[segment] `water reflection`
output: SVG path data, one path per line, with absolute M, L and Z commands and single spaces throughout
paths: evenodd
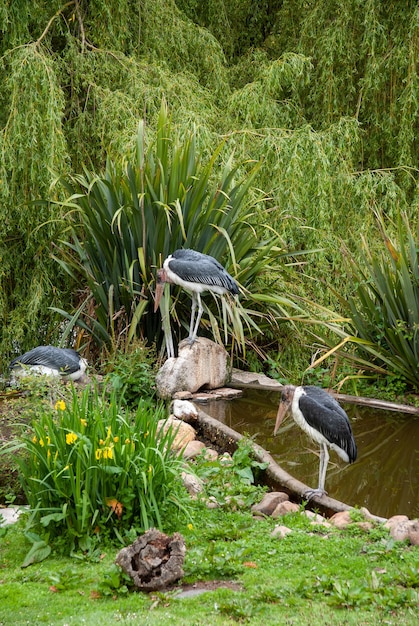
M 358 459 L 353 465 L 347 465 L 331 450 L 325 486 L 330 496 L 352 505 L 365 506 L 374 514 L 386 517 L 396 514 L 405 514 L 411 517 L 419 516 L 419 482 L 418 478 L 419 456 L 419 417 L 345 403 L 344 407 L 350 419 L 358 449 Z M 204 411 L 242 434 L 250 434 L 257 443 L 267 450 L 284 469 L 295 477 L 311 487 L 318 487 L 319 447 L 305 435 L 289 415 L 274 439 L 273 432 L 279 400 L 279 392 L 249 389 L 245 391 L 243 397 L 232 401 L 215 401 L 203 406 Z

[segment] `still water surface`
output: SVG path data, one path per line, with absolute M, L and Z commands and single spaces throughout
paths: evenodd
M 399 413 L 350 404 L 342 404 L 350 419 L 358 449 L 358 458 L 354 464 L 347 465 L 331 450 L 325 487 L 330 496 L 353 506 L 366 506 L 371 513 L 385 517 L 397 514 L 405 514 L 411 517 L 418 517 L 419 510 L 419 416 Z M 202 406 L 205 412 L 242 434 L 249 434 L 260 445 L 267 450 L 284 470 L 310 487 L 316 488 L 318 483 L 319 453 L 318 445 L 310 440 L 296 424 L 289 414 L 275 438 L 273 432 L 280 395 L 275 391 L 249 389 L 244 391 L 243 397 L 230 401 L 214 401 Z

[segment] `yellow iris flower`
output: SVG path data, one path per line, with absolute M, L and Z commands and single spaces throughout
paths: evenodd
M 66 442 L 69 446 L 70 445 L 74 444 L 78 437 L 75 433 L 71 432 L 66 434 Z

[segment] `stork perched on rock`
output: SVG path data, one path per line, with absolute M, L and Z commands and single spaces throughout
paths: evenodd
M 81 357 L 74 349 L 68 348 L 60 348 L 49 345 L 45 346 L 39 346 L 14 359 L 10 364 L 10 368 L 15 374 L 22 375 L 29 373 L 42 374 L 52 376 L 60 376 L 64 379 L 76 381 L 83 377 L 87 366 L 87 361 Z
M 176 284 L 191 292 L 192 304 L 191 317 L 188 340 L 191 345 L 195 342 L 199 324 L 203 310 L 200 293 L 207 291 L 222 295 L 228 292 L 235 296 L 240 292 L 237 283 L 218 261 L 211 256 L 189 249 L 178 249 L 166 258 L 161 269 L 157 273 L 157 284 L 155 298 L 155 311 L 157 311 L 164 288 L 165 283 L 171 283 Z M 195 320 L 196 307 L 198 307 L 197 315 Z
M 315 496 L 321 497 L 327 493 L 324 488 L 327 468 L 329 458 L 328 447 L 335 451 L 342 460 L 351 463 L 357 459 L 357 448 L 347 414 L 333 397 L 321 388 L 314 386 L 297 386 L 287 385 L 282 388 L 280 405 L 278 410 L 274 432 L 276 434 L 286 414 L 290 409 L 293 418 L 303 431 L 307 433 L 313 440 L 320 444 L 319 484 L 317 489 L 308 491 L 306 495 L 310 499 Z

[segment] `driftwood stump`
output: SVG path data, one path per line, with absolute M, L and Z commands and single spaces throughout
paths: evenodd
M 183 565 L 186 549 L 184 539 L 179 533 L 175 533 L 170 537 L 155 529 L 151 529 L 138 538 L 129 546 L 121 550 L 116 557 L 116 562 L 133 580 L 137 588 L 143 591 L 157 591 L 178 580 L 184 576 Z

